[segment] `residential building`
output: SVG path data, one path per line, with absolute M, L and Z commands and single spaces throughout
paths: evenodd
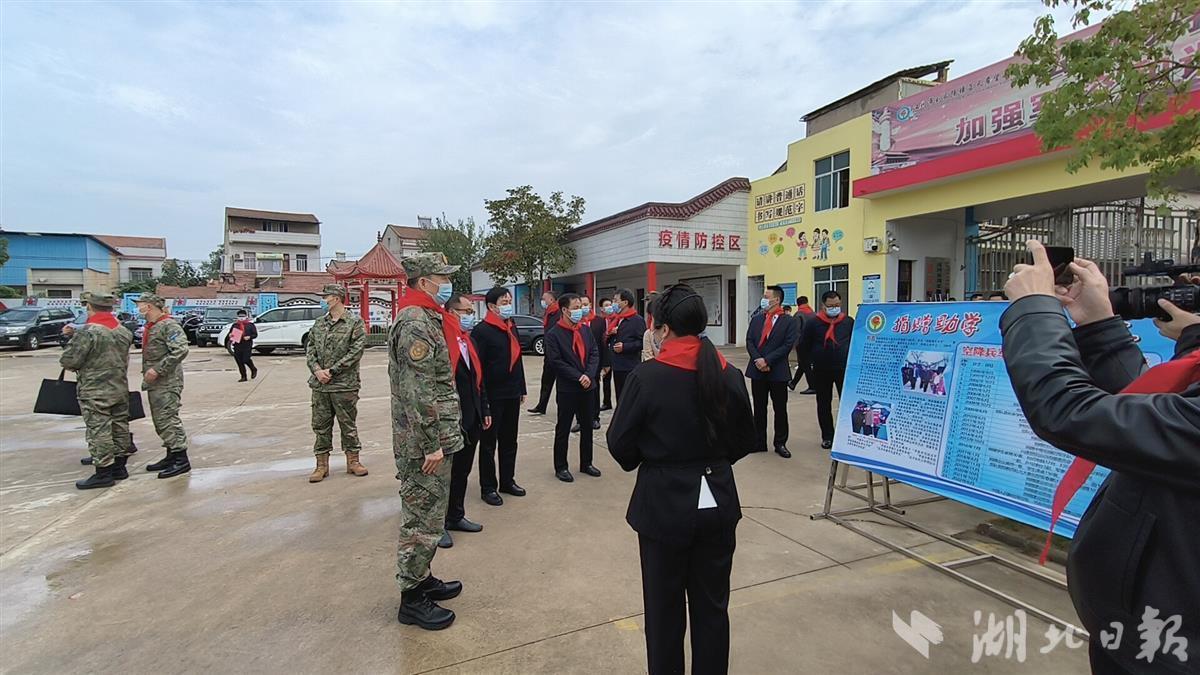
M 222 259 L 222 273 L 252 272 L 261 277 L 277 277 L 286 272 L 321 272 L 324 266 L 321 261 L 320 221 L 314 214 L 281 212 L 225 207 L 224 252 Z
M 87 234 L 26 232 L 0 230 L 0 236 L 8 241 L 9 261 L 0 268 L 0 285 L 8 286 L 27 296 L 65 299 L 78 298 L 83 290 L 112 290 L 118 285 L 119 251 L 96 236 Z
M 383 232 L 381 241 L 386 249 L 399 260 L 419 252 L 422 244 L 428 237 L 429 227 L 416 227 L 388 224 Z M 430 220 L 426 218 L 418 218 L 419 222 L 426 223 Z
M 118 282 L 142 281 L 156 278 L 161 275 L 162 265 L 167 256 L 166 239 L 159 237 L 118 236 L 110 235 L 95 235 L 98 240 L 119 252 L 118 263 Z

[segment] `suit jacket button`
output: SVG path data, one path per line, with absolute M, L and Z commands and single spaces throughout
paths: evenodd
M 712 474 L 712 470 L 711 467 L 706 467 L 705 469 L 705 473 L 706 475 L 710 475 Z

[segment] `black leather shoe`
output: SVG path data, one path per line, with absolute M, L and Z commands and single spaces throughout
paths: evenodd
M 605 404 L 600 407 L 600 411 L 605 411 L 612 410 L 612 405 L 610 404 Z
M 129 474 L 126 467 L 127 460 L 127 456 L 123 456 L 115 459 L 112 467 L 112 473 L 114 480 L 123 480 L 128 478 Z
M 571 429 L 571 433 L 579 433 L 581 429 L 580 425 L 576 422 Z
M 756 453 L 763 453 L 767 452 L 767 448 L 766 447 L 762 447 L 756 449 L 751 452 Z
M 426 594 L 429 599 L 435 601 L 443 601 L 452 599 L 460 595 L 463 589 L 463 585 L 461 581 L 455 581 L 445 582 L 431 575 L 416 588 Z
M 248 378 L 244 377 L 241 377 L 238 381 L 239 383 L 248 381 Z
M 86 479 L 75 482 L 77 488 L 82 490 L 100 488 L 112 487 L 116 484 L 112 472 L 111 464 L 109 467 L 96 467 L 94 474 Z
M 93 465 L 93 458 L 89 456 L 88 457 L 84 457 L 80 459 L 81 465 L 89 466 Z
M 165 470 L 173 464 L 173 460 L 169 452 L 162 460 L 149 464 L 145 467 L 147 472 L 157 472 Z
M 800 392 L 803 395 L 815 395 L 817 392 L 813 389 L 810 388 Z
M 483 526 L 473 522 L 464 517 L 455 522 L 446 524 L 446 529 L 449 530 L 459 531 L 473 533 L 482 531 Z
M 499 506 L 503 505 L 503 500 L 498 493 L 493 491 L 484 493 L 481 495 L 481 499 L 486 503 L 492 506 Z
M 796 382 L 789 382 L 788 386 L 789 390 L 794 392 L 796 387 L 798 383 Z
M 527 492 L 524 488 L 513 482 L 508 486 L 500 488 L 500 492 L 518 497 L 526 496 Z
M 430 599 L 426 593 L 416 589 L 402 592 L 402 600 L 398 613 L 398 621 L 403 624 L 410 625 L 415 625 L 426 630 L 440 630 L 448 627 L 453 623 L 455 616 L 453 612 L 438 605 Z
M 526 410 L 528 413 L 536 415 L 545 415 L 546 411 L 544 409 L 536 408 L 537 407 Z
M 250 374 L 251 379 L 256 379 L 258 371 L 257 368 L 252 368 L 251 371 L 251 376 Z
M 780 445 L 775 448 L 775 453 L 784 458 L 790 458 L 793 456 L 788 449 L 784 445 Z
M 600 470 L 591 465 L 580 468 L 580 472 L 588 475 L 594 477 L 599 477 L 602 475 Z
M 451 548 L 453 545 L 453 541 L 448 531 L 444 530 L 442 536 L 437 543 L 438 548 Z
M 171 465 L 157 474 L 157 478 L 162 479 L 168 478 L 190 472 L 191 467 L 186 451 L 169 453 L 173 461 Z
M 593 430 L 597 430 L 601 429 L 601 422 L 598 420 L 594 420 L 592 426 Z
M 833 441 L 831 440 L 823 440 L 820 446 L 824 449 L 831 449 L 832 447 Z
M 567 470 L 559 470 L 561 471 L 556 471 L 555 476 L 561 481 L 569 483 L 574 481 L 572 474 Z

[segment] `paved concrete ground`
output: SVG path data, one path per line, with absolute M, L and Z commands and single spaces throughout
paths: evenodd
M 215 348 L 193 350 L 187 362 L 184 423 L 192 439 L 193 472 L 185 477 L 159 481 L 142 466 L 162 456 L 149 419 L 132 424 L 141 451 L 130 464 L 131 478 L 114 489 L 80 492 L 71 483 L 87 471 L 77 461 L 86 452 L 80 420 L 30 414 L 40 378 L 57 376 L 57 347 L 31 355 L 0 351 L 0 670 L 13 673 L 315 672 L 492 673 L 645 672 L 637 540 L 623 519 L 634 476 L 622 473 L 598 441 L 596 464 L 605 476 L 564 485 L 552 477 L 552 417 L 523 416 L 518 478 L 530 494 L 496 509 L 480 502 L 474 474 L 467 502 L 468 516 L 486 526 L 478 535 L 457 534 L 455 548 L 437 554 L 435 574 L 466 583 L 463 596 L 446 604 L 459 614 L 453 628 L 432 634 L 395 622 L 399 594 L 393 580 L 399 506 L 390 445 L 385 352 L 374 348 L 365 355 L 360 427 L 368 478 L 345 475 L 342 455 L 334 455 L 332 477 L 314 486 L 305 481 L 313 463 L 304 359 L 293 354 L 258 358 L 260 378 L 240 385 L 231 358 Z M 1007 617 L 1008 606 L 827 521 L 809 521 L 822 502 L 829 460 L 816 441 L 812 398 L 795 396 L 790 405 L 793 460 L 754 454 L 735 467 L 744 510 L 732 577 L 732 673 L 1087 672 L 1085 648 L 1040 654 L 1047 625 L 1029 618 L 1025 663 L 995 655 L 972 664 L 975 610 Z M 1075 621 L 1066 593 L 992 565 L 971 572 L 1012 593 Z M 925 658 L 901 641 L 892 630 L 892 611 L 906 619 L 917 609 L 942 625 L 946 639 Z M 966 532 L 989 516 L 968 507 L 946 502 L 912 508 L 909 516 L 943 533 Z M 948 547 L 912 530 L 865 523 L 874 532 L 944 559 L 956 556 Z M 536 387 L 541 360 L 526 357 L 527 378 Z

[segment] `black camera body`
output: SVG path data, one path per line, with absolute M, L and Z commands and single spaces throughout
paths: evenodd
M 1126 320 L 1156 318 L 1169 321 L 1172 317 L 1156 304 L 1159 299 L 1166 299 L 1184 311 L 1193 313 L 1200 312 L 1200 285 L 1180 280 L 1168 286 L 1110 287 L 1109 294 L 1114 311 Z M 1124 269 L 1121 277 L 1167 277 L 1176 278 L 1181 275 L 1200 274 L 1200 265 L 1175 265 L 1173 260 L 1153 260 L 1151 254 L 1146 253 L 1141 265 Z

